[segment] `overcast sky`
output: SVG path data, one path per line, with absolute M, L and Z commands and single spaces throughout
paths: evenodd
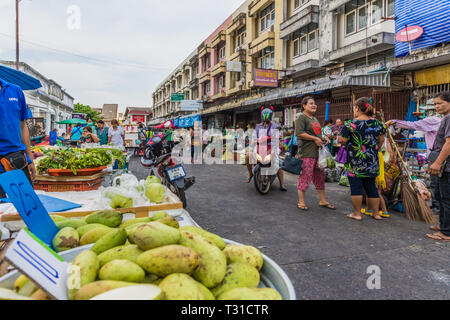
M 122 111 L 128 106 L 150 106 L 152 102 L 151 94 L 156 86 L 229 16 L 245 1 L 243 0 L 39 0 L 20 0 L 20 33 L 21 39 L 20 60 L 27 63 L 46 77 L 54 80 L 79 102 L 100 108 L 104 103 L 118 103 Z M 0 60 L 15 60 L 15 0 L 0 0 Z M 79 8 L 79 19 L 77 14 Z

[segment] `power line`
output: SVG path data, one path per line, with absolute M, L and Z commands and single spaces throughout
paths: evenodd
M 147 65 L 133 62 L 122 61 L 120 60 L 108 58 L 103 58 L 91 57 L 80 54 L 75 52 L 71 52 L 66 50 L 60 49 L 55 48 L 38 43 L 22 39 L 19 41 L 24 43 L 43 48 L 68 55 L 74 56 L 83 59 L 99 62 L 106 64 L 111 64 L 123 66 L 128 67 L 145 69 L 154 70 L 172 70 L 171 68 L 156 66 Z M 1 32 L 0 31 L 0 35 L 10 38 L 16 38 L 12 36 Z

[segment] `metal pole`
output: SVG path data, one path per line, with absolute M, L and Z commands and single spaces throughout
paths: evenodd
M 16 69 L 19 70 L 19 0 L 16 0 Z

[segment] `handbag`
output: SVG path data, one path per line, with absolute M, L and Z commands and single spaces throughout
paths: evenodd
M 348 150 L 347 151 L 347 146 L 341 146 L 339 151 L 336 157 L 335 161 L 339 163 L 346 164 L 347 160 Z
M 282 168 L 282 170 L 296 175 L 300 175 L 302 170 L 302 168 L 303 160 L 297 158 L 292 156 L 286 156 L 284 161 L 284 165 Z

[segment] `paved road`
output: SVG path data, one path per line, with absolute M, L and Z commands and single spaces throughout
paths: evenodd
M 297 210 L 296 177 L 289 174 L 287 178 L 288 192 L 278 191 L 278 180 L 270 194 L 264 197 L 259 195 L 252 184 L 245 184 L 246 168 L 240 165 L 187 165 L 188 174 L 196 176 L 197 182 L 187 193 L 188 210 L 194 219 L 204 228 L 228 239 L 258 247 L 262 252 L 276 261 L 285 271 L 292 281 L 299 299 L 450 299 L 450 243 L 440 243 L 425 239 L 428 225 L 409 221 L 395 212 L 390 220 L 376 221 L 367 216 L 362 223 L 345 218 L 352 211 L 348 188 L 332 184 L 327 185 L 328 200 L 338 207 L 337 212 L 318 207 L 318 196 L 311 187 L 306 199 L 311 211 L 305 212 Z M 367 274 L 368 266 L 377 265 L 381 270 L 381 290 L 368 290 L 367 281 L 371 274 Z M 145 172 L 134 161 L 129 168 L 140 178 L 144 178 Z

